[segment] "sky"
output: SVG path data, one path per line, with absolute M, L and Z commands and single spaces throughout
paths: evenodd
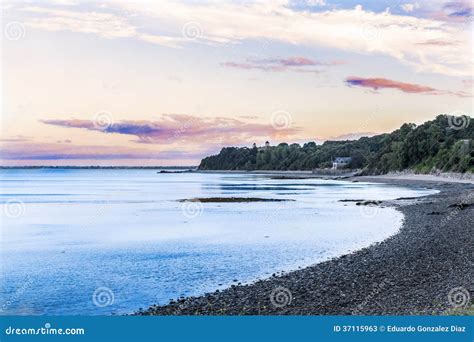
M 262 145 L 268 140 L 271 144 L 357 138 L 363 136 L 393 131 L 406 122 L 420 124 L 441 114 L 472 115 L 473 99 L 473 66 L 472 41 L 473 7 L 471 1 L 375 1 L 289 0 L 261 1 L 83 1 L 64 0 L 52 2 L 3 1 L 1 5 L 1 109 L 0 166 L 46 165 L 97 165 L 150 166 L 197 165 L 204 156 L 218 153 L 223 146 L 241 146 Z

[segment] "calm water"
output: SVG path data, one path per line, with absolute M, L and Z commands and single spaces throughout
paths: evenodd
M 1 264 L 0 310 L 4 314 L 113 314 L 129 313 L 155 303 L 166 304 L 170 299 L 182 296 L 197 295 L 239 282 L 250 282 L 282 270 L 291 270 L 338 256 L 382 240 L 398 231 L 403 216 L 392 208 L 371 209 L 337 201 L 341 199 L 389 199 L 427 195 L 433 191 L 374 184 L 315 180 L 272 180 L 265 176 L 238 174 L 158 174 L 153 170 L 1 170 L 0 174 L 2 211 L 0 260 Z M 291 202 L 241 203 L 178 203 L 179 198 L 230 196 L 295 199 Z

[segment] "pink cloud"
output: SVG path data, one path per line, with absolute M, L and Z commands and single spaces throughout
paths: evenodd
M 269 59 L 248 59 L 244 62 L 226 62 L 221 65 L 225 67 L 244 69 L 247 70 L 253 69 L 270 72 L 276 72 L 289 71 L 313 73 L 318 73 L 322 72 L 313 68 L 317 66 L 333 66 L 343 64 L 345 63 L 342 61 L 333 61 L 327 62 L 314 60 L 306 57 L 298 56 L 292 56 L 294 57 Z
M 71 128 L 77 128 L 100 132 L 106 134 L 115 134 L 130 135 L 137 138 L 134 142 L 156 144 L 170 144 L 178 141 L 191 143 L 195 145 L 201 142 L 221 144 L 247 144 L 255 140 L 283 138 L 291 136 L 301 131 L 299 127 L 291 127 L 280 129 L 274 128 L 270 122 L 266 124 L 244 121 L 239 119 L 219 117 L 213 118 L 197 117 L 188 115 L 170 114 L 161 115 L 159 120 L 147 121 L 143 120 L 139 121 L 128 120 L 111 123 L 103 127 L 91 120 L 64 119 L 60 120 L 41 120 L 45 124 Z
M 402 82 L 383 78 L 365 78 L 354 76 L 350 76 L 344 81 L 350 86 L 356 86 L 370 88 L 377 90 L 387 88 L 396 89 L 403 92 L 408 93 L 412 93 L 432 95 L 449 95 L 461 97 L 467 97 L 472 96 L 462 91 L 455 92 L 446 90 L 440 90 L 432 87 L 416 84 Z

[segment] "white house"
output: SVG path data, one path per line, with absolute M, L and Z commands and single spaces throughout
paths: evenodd
M 351 157 L 336 157 L 333 162 L 333 164 L 332 168 L 334 169 L 338 169 L 347 167 L 350 163 L 352 159 Z

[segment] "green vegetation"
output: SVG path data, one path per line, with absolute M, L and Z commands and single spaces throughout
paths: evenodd
M 427 173 L 434 170 L 460 172 L 474 172 L 474 120 L 468 117 L 453 118 L 446 115 L 439 115 L 436 119 L 417 126 L 413 124 L 405 124 L 393 132 L 351 141 L 326 141 L 321 146 L 313 142 L 308 142 L 303 145 L 282 143 L 276 146 L 247 148 L 229 147 L 223 148 L 218 155 L 210 156 L 203 159 L 199 165 L 199 170 L 308 170 L 331 167 L 333 159 L 337 157 L 352 157 L 350 168 L 364 170 L 364 173 L 377 174 L 410 169 L 420 173 Z M 461 118 L 463 123 L 458 125 Z

